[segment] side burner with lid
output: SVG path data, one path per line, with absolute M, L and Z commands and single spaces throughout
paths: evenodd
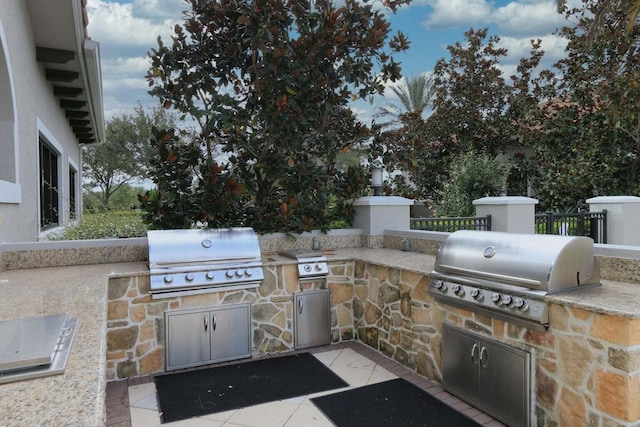
M 283 256 L 294 259 L 298 261 L 298 275 L 299 279 L 312 279 L 325 278 L 328 274 L 328 267 L 327 260 L 322 251 L 295 249 L 278 252 Z

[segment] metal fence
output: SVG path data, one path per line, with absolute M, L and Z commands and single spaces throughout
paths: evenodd
M 476 230 L 491 231 L 491 215 L 487 215 L 486 217 L 461 217 L 431 218 L 410 218 L 410 228 L 416 230 L 420 230 L 444 232 L 454 232 L 460 230 Z
M 582 212 L 565 214 L 561 214 L 550 212 L 535 215 L 535 232 L 538 234 L 552 234 L 576 236 L 584 236 L 591 237 L 595 243 L 607 244 L 607 220 L 606 209 L 601 212 Z

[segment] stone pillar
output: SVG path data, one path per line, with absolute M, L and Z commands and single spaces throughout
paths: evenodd
M 476 207 L 476 216 L 481 217 L 491 215 L 492 231 L 533 234 L 535 231 L 535 205 L 539 203 L 537 199 L 519 196 L 504 196 L 502 197 L 486 197 L 474 200 L 473 203 Z
M 367 241 L 363 242 L 363 246 L 374 248 L 380 248 L 384 245 L 384 229 L 403 230 L 410 230 L 410 206 L 414 203 L 410 199 L 394 196 L 370 196 L 360 198 L 355 200 L 353 205 L 355 209 L 354 227 L 362 230 L 364 236 Z
M 600 196 L 585 200 L 589 205 L 589 212 L 596 212 L 607 211 L 607 244 L 640 246 L 640 197 L 632 196 Z

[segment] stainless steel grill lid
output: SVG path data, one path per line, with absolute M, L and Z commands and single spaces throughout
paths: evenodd
M 215 229 L 161 230 L 152 230 L 147 233 L 149 256 L 150 280 L 150 290 L 152 294 L 166 293 L 180 291 L 205 291 L 211 288 L 225 286 L 258 286 L 264 277 L 258 237 L 252 228 L 245 227 L 241 228 Z
M 186 266 L 190 265 L 201 266 L 208 264 L 216 264 L 260 261 L 260 248 L 257 236 L 252 228 L 232 228 L 228 229 L 198 229 L 176 230 L 154 230 L 146 232 L 149 246 L 149 258 L 150 268 L 165 268 L 171 266 Z
M 552 292 L 556 292 L 584 285 L 598 283 L 600 279 L 598 267 L 594 255 L 593 240 L 587 237 L 582 237 L 473 231 L 464 230 L 456 232 L 449 236 L 439 249 L 435 264 L 435 271 L 443 273 L 493 281 Z
M 547 305 L 543 298 L 550 293 L 563 292 L 587 286 L 600 285 L 599 266 L 594 255 L 593 240 L 587 237 L 523 234 L 465 230 L 452 233 L 442 244 L 437 254 L 429 292 L 446 303 L 473 308 L 511 320 L 518 319 L 544 325 L 548 323 Z

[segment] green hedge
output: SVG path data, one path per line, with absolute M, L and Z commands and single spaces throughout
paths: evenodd
M 147 225 L 143 222 L 141 213 L 130 211 L 110 211 L 112 212 L 90 213 L 85 213 L 77 225 L 71 226 L 66 228 L 61 232 L 49 234 L 46 240 L 76 240 L 99 239 L 116 238 L 139 237 L 146 236 L 147 229 Z

